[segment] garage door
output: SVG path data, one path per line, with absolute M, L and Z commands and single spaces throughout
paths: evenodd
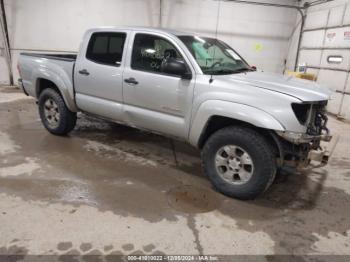
M 328 86 L 333 92 L 332 99 L 329 103 L 328 108 L 329 112 L 350 120 L 350 80 L 349 76 L 350 66 L 350 4 L 343 4 L 343 5 L 327 7 L 322 5 L 316 9 L 308 9 L 304 28 L 303 32 L 299 59 L 299 63 L 306 63 L 308 72 L 317 74 L 317 80 L 320 84 Z

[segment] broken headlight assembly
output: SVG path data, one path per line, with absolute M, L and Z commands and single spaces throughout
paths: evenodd
M 294 144 L 298 144 L 314 142 L 316 140 L 331 141 L 331 136 L 329 135 L 329 131 L 327 127 L 328 118 L 326 113 L 326 109 L 327 101 L 317 101 L 319 102 L 301 103 L 292 103 L 291 106 L 296 117 L 301 125 L 306 126 L 306 133 L 302 133 L 286 131 L 282 132 L 277 132 L 281 137 Z

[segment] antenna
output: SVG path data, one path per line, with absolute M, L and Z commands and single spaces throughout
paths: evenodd
M 216 21 L 215 36 L 215 40 L 217 44 L 217 42 L 218 29 L 219 23 L 220 10 L 221 4 L 221 0 L 219 0 L 218 3 L 217 14 Z M 213 75 L 212 73 L 209 81 L 209 83 L 211 83 L 213 82 Z M 216 49 L 214 47 L 213 58 L 213 62 L 215 59 L 215 53 Z

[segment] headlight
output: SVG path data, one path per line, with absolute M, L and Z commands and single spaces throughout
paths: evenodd
M 294 113 L 296 116 L 296 117 L 301 125 L 305 125 L 308 118 L 309 112 L 311 108 L 311 104 L 304 104 L 292 103 L 292 106 L 291 104 Z

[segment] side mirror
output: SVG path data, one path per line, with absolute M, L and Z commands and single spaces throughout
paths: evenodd
M 192 77 L 192 75 L 187 68 L 185 62 L 171 57 L 167 58 L 162 62 L 160 69 L 162 73 L 163 72 L 169 74 L 181 76 L 181 78 L 186 79 L 191 79 Z

